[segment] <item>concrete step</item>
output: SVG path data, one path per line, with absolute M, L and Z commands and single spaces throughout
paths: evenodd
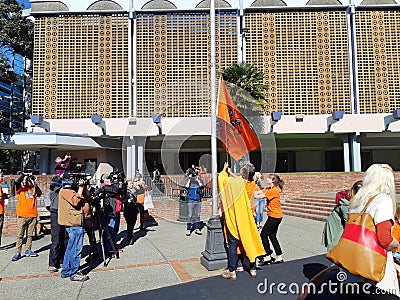
M 319 221 L 325 222 L 327 218 L 327 216 L 324 216 L 316 215 L 312 213 L 305 213 L 290 211 L 286 211 L 288 210 L 283 209 L 283 214 L 286 215 L 298 217 L 307 219 L 311 219 Z
M 287 201 L 287 202 L 292 203 L 300 203 L 313 205 L 317 205 L 330 206 L 328 207 L 334 206 L 336 205 L 335 200 L 336 199 L 316 199 L 309 197 L 300 197 L 298 198 L 294 198 Z
M 292 208 L 294 207 L 289 208 L 285 207 L 286 208 L 282 208 L 286 211 L 289 211 L 295 213 L 301 213 L 312 214 L 317 216 L 321 216 L 328 217 L 331 212 L 332 211 L 327 211 L 315 209 L 311 209 L 306 207 L 302 208 Z
M 289 209 L 300 209 L 319 210 L 324 211 L 331 212 L 335 206 L 336 205 L 317 205 L 306 203 L 297 203 L 291 201 L 289 202 L 281 203 L 282 208 Z

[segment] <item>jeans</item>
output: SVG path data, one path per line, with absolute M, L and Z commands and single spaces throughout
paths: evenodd
M 142 203 L 138 203 L 136 204 L 139 211 L 140 221 L 140 229 L 144 229 L 144 204 Z M 136 220 L 135 218 L 135 222 L 136 224 Z
M 107 225 L 108 229 L 108 230 L 111 236 L 111 239 L 115 247 L 116 245 L 117 235 L 119 231 L 120 221 L 120 213 L 116 213 L 116 216 L 111 218 L 110 217 Z M 107 238 L 107 235 L 105 231 L 104 233 L 104 239 L 105 237 L 104 245 L 106 254 L 113 252 L 112 246 Z
M 238 265 L 246 265 L 248 264 L 249 269 L 252 270 L 256 270 L 256 264 L 255 262 L 251 263 L 247 257 L 245 253 L 243 253 L 241 259 L 243 259 L 243 263 L 239 263 L 239 256 L 237 252 L 239 240 L 234 237 L 227 228 L 228 242 L 228 268 L 230 272 L 235 271 Z
M 261 198 L 263 199 L 254 199 L 254 200 L 256 204 L 256 222 L 262 222 L 263 220 L 263 215 L 265 204 L 265 198 Z
M 200 221 L 201 203 L 202 205 L 201 201 L 197 201 L 191 200 L 189 198 L 188 205 L 188 213 L 187 230 L 191 230 L 200 229 L 201 225 Z
M 3 227 L 4 221 L 4 214 L 0 214 L 0 239 L 1 239 Z M 0 243 L 1 245 L 1 240 Z
M 69 227 L 65 227 L 69 237 L 67 248 L 64 257 L 61 273 L 62 276 L 69 276 L 72 280 L 78 271 L 80 266 L 81 252 L 82 252 L 83 244 L 84 231 L 82 226 L 73 226 Z
M 278 218 L 268 217 L 268 218 L 263 227 L 260 235 L 264 248 L 265 251 L 267 255 L 271 255 L 272 254 L 272 250 L 270 248 L 269 241 L 270 239 L 275 252 L 276 255 L 282 255 L 282 251 L 279 243 L 277 239 L 277 232 L 280 224 L 282 220 L 282 218 Z
M 51 226 L 51 242 L 49 256 L 49 266 L 57 267 L 58 268 L 63 260 L 64 255 L 67 243 L 67 237 L 66 233 L 65 226 L 58 224 L 58 213 L 54 212 L 50 212 Z

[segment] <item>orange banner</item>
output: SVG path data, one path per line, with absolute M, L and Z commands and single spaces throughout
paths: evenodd
M 221 75 L 220 79 L 218 103 L 217 124 L 217 134 L 227 152 L 236 160 L 238 160 L 248 153 L 260 147 L 260 142 L 249 122 L 238 109 L 233 100 Z

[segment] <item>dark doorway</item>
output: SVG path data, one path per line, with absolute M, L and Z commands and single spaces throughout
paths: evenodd
M 339 150 L 335 150 L 337 151 L 325 151 L 325 171 L 330 172 L 343 172 L 344 170 L 344 162 L 343 151 Z

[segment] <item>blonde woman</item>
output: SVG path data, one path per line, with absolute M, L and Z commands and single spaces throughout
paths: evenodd
M 382 280 L 376 284 L 376 288 L 384 291 L 389 297 L 393 296 L 394 299 L 400 296 L 398 277 L 400 267 L 395 266 L 392 252 L 395 253 L 399 244 L 392 236 L 391 231 L 395 222 L 394 217 L 394 213 L 396 210 L 396 199 L 394 177 L 392 168 L 386 164 L 374 164 L 369 167 L 364 177 L 362 186 L 350 202 L 349 213 L 359 213 L 364 207 L 367 202 L 371 197 L 375 197 L 367 207 L 365 212 L 371 215 L 376 226 L 378 242 L 382 247 L 388 250 L 385 274 Z M 382 291 L 378 292 L 381 295 Z

